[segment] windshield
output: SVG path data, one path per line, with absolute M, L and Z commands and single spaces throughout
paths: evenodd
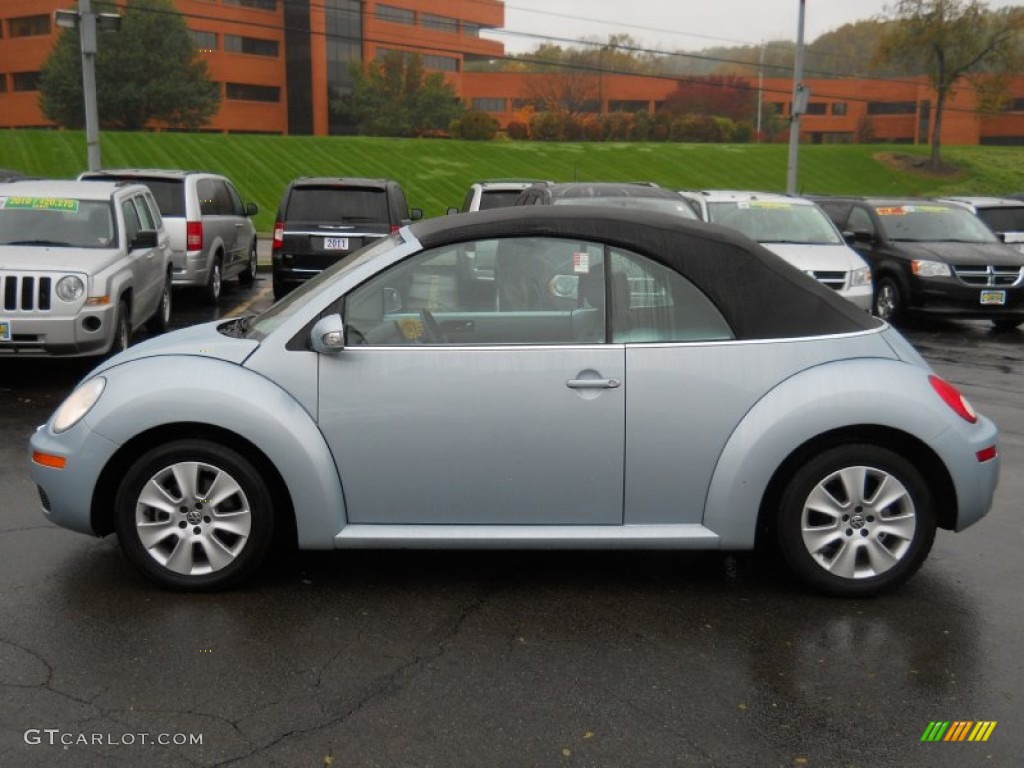
M 287 210 L 285 216 L 287 220 L 294 221 L 342 223 L 347 222 L 379 222 L 385 224 L 389 222 L 387 199 L 384 189 L 371 189 L 350 187 L 302 186 L 293 189 L 289 197 Z
M 678 215 L 688 219 L 694 220 L 698 218 L 682 198 L 677 201 L 669 198 L 647 197 L 612 197 L 561 198 L 553 200 L 554 205 L 576 205 L 603 206 L 654 211 Z
M 709 221 L 737 230 L 758 243 L 783 243 L 839 245 L 844 242 L 830 219 L 815 205 L 784 201 L 751 201 L 708 202 Z
M 910 205 L 880 206 L 876 208 L 885 235 L 892 241 L 926 242 L 999 242 L 994 234 L 973 214 L 962 208 L 928 204 Z
M 251 317 L 247 325 L 246 337 L 261 340 L 271 333 L 298 309 L 305 304 L 307 298 L 317 293 L 339 274 L 359 266 L 404 242 L 398 232 L 390 236 L 378 239 L 358 250 L 351 253 L 316 276 L 305 282 L 261 314 Z
M 116 239 L 111 207 L 108 201 L 9 196 L 0 198 L 0 245 L 40 245 L 58 247 L 91 248 L 103 249 L 116 246 Z

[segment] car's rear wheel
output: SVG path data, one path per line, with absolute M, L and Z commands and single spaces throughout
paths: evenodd
M 115 508 L 115 526 L 121 546 L 132 564 L 154 582 L 171 589 L 198 591 L 225 588 L 250 575 L 266 557 L 273 536 L 274 522 L 270 491 L 250 461 L 229 447 L 206 440 L 178 440 L 148 451 L 131 466 L 119 488 Z
M 879 279 L 875 289 L 873 313 L 878 317 L 889 322 L 894 322 L 900 319 L 905 310 L 904 301 L 901 290 L 897 281 L 891 277 L 886 276 Z
M 839 596 L 867 596 L 895 588 L 918 570 L 930 551 L 936 531 L 936 518 L 931 496 L 921 473 L 907 459 L 881 446 L 857 443 L 835 446 L 811 458 L 796 471 L 781 498 L 777 532 L 782 555 L 795 574 L 815 590 Z
M 220 298 L 222 287 L 222 261 L 220 255 L 217 255 L 211 264 L 207 284 L 204 289 L 204 297 L 208 303 L 216 304 Z
M 153 332 L 160 333 L 166 331 L 169 327 L 170 323 L 172 300 L 172 278 L 169 272 L 165 278 L 165 282 L 163 287 L 159 305 L 156 311 L 147 323 L 147 329 Z
M 239 274 L 239 284 L 247 287 L 252 285 L 255 281 L 258 265 L 258 261 L 257 244 L 254 238 L 250 251 L 246 268 Z
M 996 330 L 1003 331 L 1010 331 L 1024 324 L 1024 316 L 1017 315 L 1019 316 L 1009 316 L 993 318 L 992 323 Z

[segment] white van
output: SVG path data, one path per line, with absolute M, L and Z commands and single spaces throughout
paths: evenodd
M 812 200 L 783 194 L 739 191 L 684 191 L 679 192 L 703 220 L 734 229 L 761 244 L 801 270 L 811 275 L 859 307 L 870 312 L 872 304 L 872 287 L 870 267 L 846 242 L 829 217 Z

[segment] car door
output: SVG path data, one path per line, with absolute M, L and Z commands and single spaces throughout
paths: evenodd
M 132 326 L 136 327 L 151 316 L 158 301 L 162 290 L 164 277 L 163 272 L 164 260 L 161 256 L 161 246 L 152 247 L 133 248 L 132 244 L 140 231 L 156 229 L 144 197 L 136 195 L 125 199 L 121 203 L 125 240 L 124 247 L 132 277 L 134 299 L 132 303 Z
M 548 238 L 508 239 L 471 244 L 474 250 L 498 252 L 498 268 L 490 279 L 528 283 L 520 293 L 535 297 L 529 305 L 500 307 L 497 285 L 469 286 L 459 280 L 456 258 L 461 244 L 420 252 L 358 287 L 345 298 L 346 348 L 336 355 L 319 357 L 319 423 L 338 465 L 350 522 L 386 524 L 558 524 L 617 525 L 622 523 L 625 398 L 624 348 L 604 343 L 604 277 L 601 245 Z
M 233 266 L 233 272 L 240 272 L 247 266 L 249 253 L 255 236 L 255 232 L 252 223 L 245 213 L 245 206 L 240 195 L 230 182 L 224 181 L 223 185 L 225 197 L 223 205 L 227 216 L 231 221 L 231 226 L 234 232 L 234 244 L 231 259 Z

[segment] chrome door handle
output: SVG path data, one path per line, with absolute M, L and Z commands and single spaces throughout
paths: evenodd
M 617 379 L 611 378 L 609 379 L 572 379 L 566 382 L 566 386 L 572 389 L 613 389 L 621 386 L 621 381 Z

